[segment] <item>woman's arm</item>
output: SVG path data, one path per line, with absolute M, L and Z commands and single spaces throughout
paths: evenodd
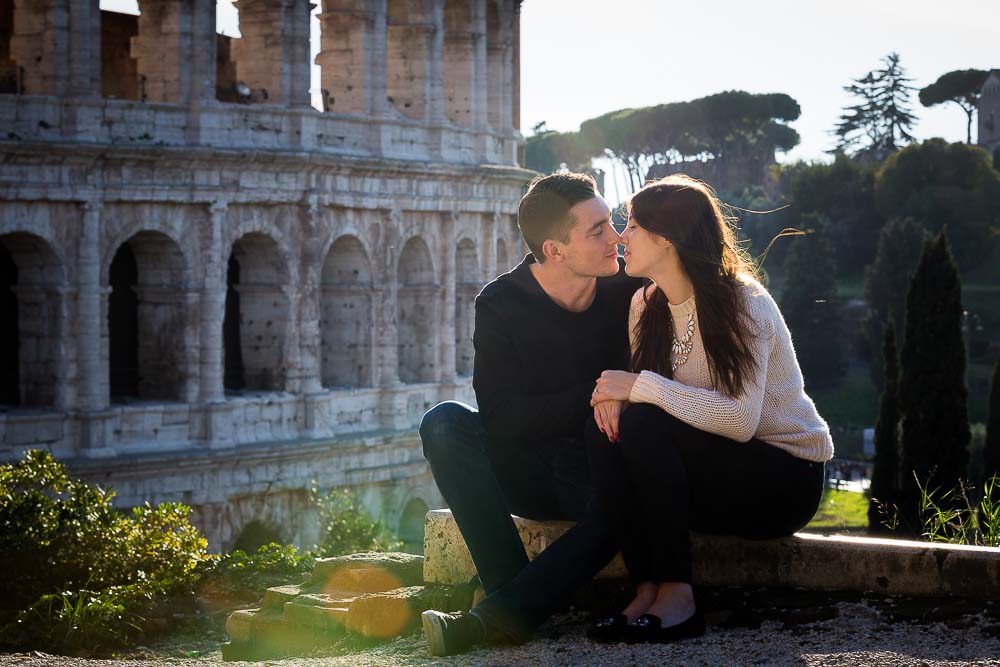
M 757 431 L 762 410 L 769 359 L 776 340 L 774 321 L 763 301 L 767 301 L 776 311 L 776 306 L 770 298 L 762 299 L 753 299 L 758 331 L 753 334 L 751 349 L 756 363 L 755 372 L 745 381 L 742 394 L 732 399 L 721 391 L 688 386 L 649 371 L 642 371 L 636 379 L 628 397 L 631 402 L 654 404 L 681 420 L 696 428 L 741 442 L 749 441 Z

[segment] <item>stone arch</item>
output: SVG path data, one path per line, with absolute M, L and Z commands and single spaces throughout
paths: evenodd
M 62 363 L 63 287 L 65 283 L 64 267 L 53 248 L 44 238 L 27 232 L 11 232 L 0 236 L 0 344 L 0 404 L 16 407 L 47 407 L 56 405 Z
M 403 383 L 430 382 L 436 380 L 436 334 L 437 312 L 436 297 L 438 288 L 434 280 L 434 271 L 430 252 L 426 243 L 420 236 L 410 238 L 404 245 L 399 257 L 397 274 L 399 284 L 397 301 L 398 311 L 397 321 L 399 378 Z
M 476 60 L 473 56 L 475 40 L 472 3 L 462 0 L 445 0 L 444 11 L 444 48 L 443 69 L 444 109 L 445 116 L 452 124 L 464 127 L 472 127 L 473 121 L 475 67 Z
M 188 271 L 183 253 L 175 241 L 162 232 L 145 230 L 135 234 L 117 248 L 108 270 L 108 283 L 111 289 L 108 299 L 109 363 L 110 392 L 112 400 L 123 401 L 130 399 L 157 400 L 181 400 L 188 377 L 185 355 L 186 333 L 189 322 L 186 279 Z
M 420 8 L 424 3 L 411 0 L 387 0 L 386 43 L 386 92 L 388 100 L 402 115 L 415 120 L 423 120 L 427 103 L 425 88 L 428 78 L 429 48 L 433 28 L 430 20 Z
M 410 553 L 423 553 L 424 528 L 426 515 L 428 511 L 428 504 L 422 498 L 412 498 L 405 506 L 400 516 L 397 533 L 400 540 L 404 543 L 403 550 Z
M 270 522 L 259 519 L 255 519 L 242 526 L 238 535 L 232 546 L 232 551 L 241 550 L 249 554 L 255 553 L 261 547 L 272 543 L 285 544 L 287 539 L 280 527 Z
M 371 381 L 373 316 L 373 287 L 369 257 L 358 237 L 346 235 L 338 238 L 331 246 L 324 260 L 321 276 L 320 318 L 321 340 L 321 379 L 324 387 L 357 387 L 369 385 Z
M 233 243 L 227 266 L 227 292 L 223 328 L 224 350 L 224 385 L 227 390 L 282 390 L 285 385 L 286 374 L 284 354 L 290 315 L 289 299 L 286 293 L 290 280 L 288 267 L 278 243 L 269 235 L 259 232 L 250 232 L 240 237 Z
M 455 365 L 457 374 L 461 376 L 471 376 L 473 371 L 474 351 L 472 339 L 474 327 L 474 302 L 480 288 L 480 276 L 478 255 L 475 242 L 465 237 L 457 244 L 455 258 L 456 273 L 455 308 Z
M 497 238 L 496 243 L 496 269 L 498 274 L 504 273 L 508 271 L 512 268 L 510 263 L 506 241 L 502 238 Z

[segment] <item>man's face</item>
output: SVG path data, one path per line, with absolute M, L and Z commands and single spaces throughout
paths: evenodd
M 592 277 L 612 276 L 618 272 L 617 248 L 620 238 L 611 223 L 611 208 L 601 195 L 593 198 L 576 204 L 569 210 L 573 223 L 569 233 L 568 242 L 559 244 L 563 253 L 566 267 L 578 275 Z

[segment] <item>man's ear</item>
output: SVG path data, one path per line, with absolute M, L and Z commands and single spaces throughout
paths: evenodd
M 544 241 L 541 248 L 546 261 L 562 262 L 564 258 L 562 251 L 561 245 L 552 239 Z

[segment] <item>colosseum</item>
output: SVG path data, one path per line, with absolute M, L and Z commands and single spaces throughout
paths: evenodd
M 16 460 L 26 448 L 48 449 L 78 476 L 115 486 L 121 506 L 168 501 L 186 502 L 214 549 L 229 549 L 250 529 L 307 545 L 318 530 L 306 507 L 308 486 L 356 488 L 366 505 L 412 542 L 418 540 L 424 509 L 442 502 L 422 456 L 415 428 L 424 409 L 443 399 L 471 400 L 473 301 L 484 282 L 513 265 L 523 250 L 515 225 L 516 203 L 531 173 L 519 167 L 519 0 L 322 0 L 316 16 L 311 0 L 238 0 L 240 38 L 217 34 L 216 0 L 139 0 L 139 15 L 102 11 L 97 0 L 0 0 L 0 460 Z M 311 51 L 318 17 L 319 105 L 310 91 Z

